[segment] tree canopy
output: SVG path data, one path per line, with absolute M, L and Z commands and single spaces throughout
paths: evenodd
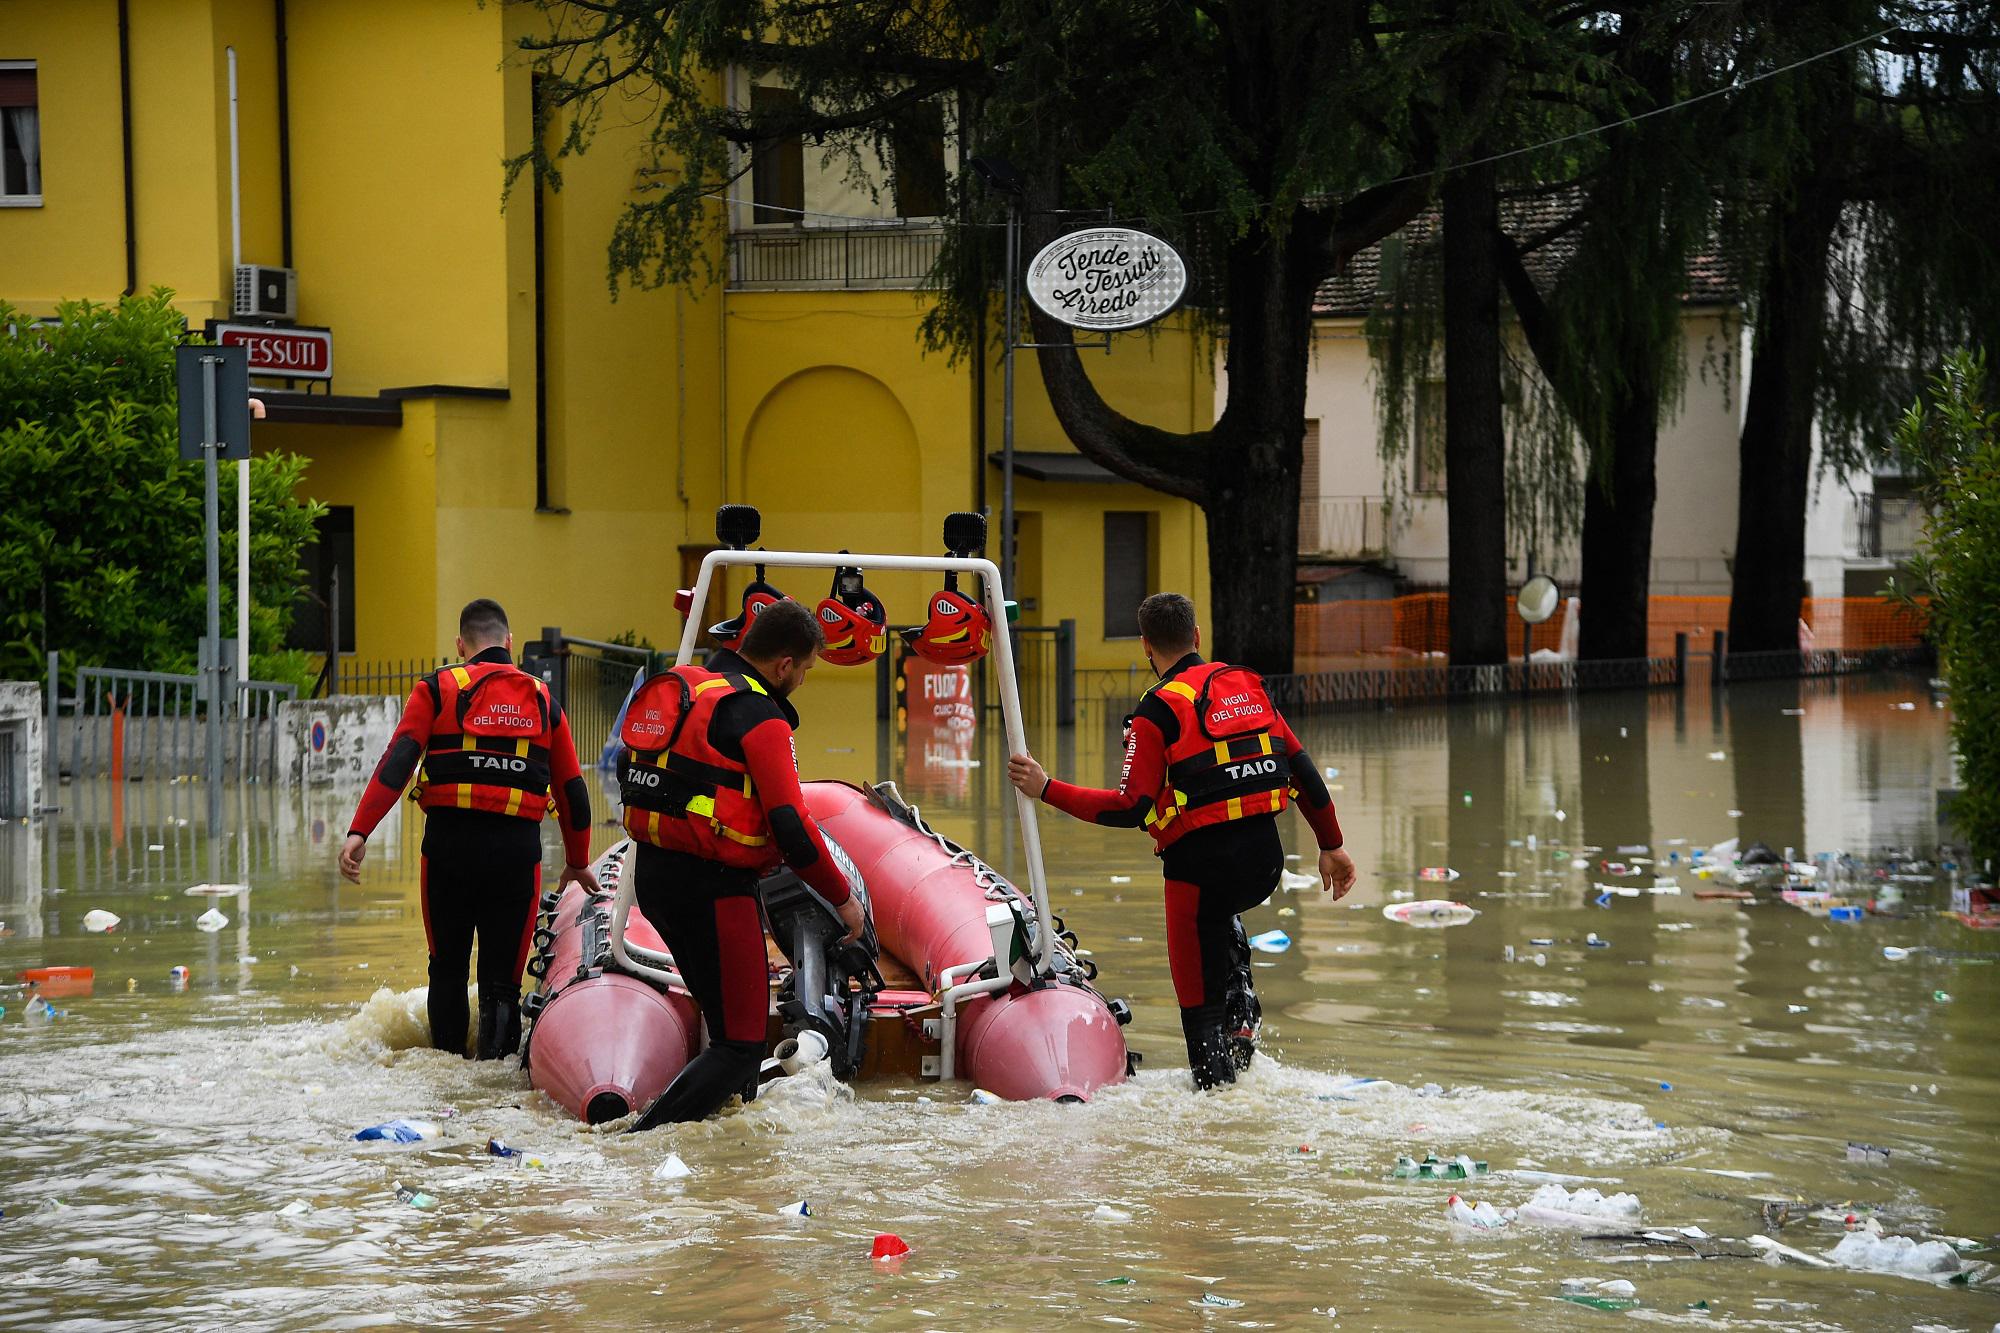
M 170 671 L 192 670 L 206 618 L 202 465 L 179 458 L 175 350 L 188 337 L 184 317 L 171 305 L 171 293 L 160 289 L 109 305 L 65 302 L 52 322 L 39 323 L 0 302 L 0 678 L 37 679 L 51 649 L 63 653 L 66 668 L 87 664 Z M 254 458 L 251 471 L 252 672 L 280 680 L 298 676 L 295 663 L 277 660 L 302 579 L 299 552 L 313 537 L 317 505 L 297 497 L 305 460 L 286 453 Z M 222 468 L 222 512 L 233 515 L 237 468 Z M 223 523 L 224 567 L 234 566 L 235 525 Z M 224 579 L 225 619 L 233 615 L 235 580 Z

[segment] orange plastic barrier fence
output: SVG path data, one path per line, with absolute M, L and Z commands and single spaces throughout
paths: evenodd
M 1332 669 L 1342 659 L 1364 658 L 1418 660 L 1443 657 L 1449 649 L 1449 593 L 1427 591 L 1396 598 L 1299 604 L 1295 608 L 1295 654 L 1299 670 Z M 1810 598 L 1801 603 L 1800 617 L 1807 629 L 1800 646 L 1851 651 L 1918 645 L 1924 629 L 1924 615 L 1895 600 L 1879 598 Z M 1649 598 L 1648 655 L 1672 657 L 1677 633 L 1688 633 L 1693 651 L 1707 652 L 1715 631 L 1728 629 L 1729 597 L 1663 596 Z M 1536 649 L 1558 648 L 1571 610 L 1566 599 L 1554 617 L 1533 632 Z M 1520 626 L 1510 598 L 1506 606 L 1510 650 L 1519 653 Z

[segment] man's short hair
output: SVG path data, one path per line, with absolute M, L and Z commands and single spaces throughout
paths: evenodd
M 470 642 L 496 644 L 504 640 L 510 632 L 507 616 L 501 605 L 492 599 L 480 598 L 470 602 L 463 608 L 459 620 L 459 636 Z
M 1196 622 L 1193 604 L 1185 595 L 1171 592 L 1160 592 L 1147 597 L 1138 608 L 1137 619 L 1140 632 L 1153 647 L 1163 653 L 1187 652 L 1195 647 Z
M 817 616 L 800 603 L 787 599 L 767 605 L 754 617 L 741 645 L 740 656 L 763 663 L 774 663 L 784 658 L 803 659 L 812 655 L 824 644 L 824 636 Z

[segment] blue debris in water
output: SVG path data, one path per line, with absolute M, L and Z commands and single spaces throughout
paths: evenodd
M 1251 947 L 1261 952 L 1272 953 L 1280 953 L 1286 951 L 1291 945 L 1291 938 L 1283 930 L 1273 930 L 1251 937 L 1248 941 Z
M 428 1123 L 399 1118 L 385 1123 L 365 1128 L 352 1135 L 355 1141 L 389 1141 L 399 1143 L 418 1142 L 438 1137 L 437 1126 Z
M 1601 908 L 1608 908 L 1613 895 L 1610 891 L 1606 891 L 1599 894 L 1594 901 L 1595 905 Z

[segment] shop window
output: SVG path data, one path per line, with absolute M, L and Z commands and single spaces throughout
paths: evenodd
M 1135 638 L 1140 635 L 1136 615 L 1139 604 L 1149 594 L 1151 579 L 1151 513 L 1110 511 L 1103 514 L 1104 634 L 1106 638 Z
M 804 205 L 804 138 L 796 133 L 763 140 L 752 149 L 753 223 L 799 223 Z M 751 113 L 756 121 L 797 111 L 799 98 L 793 89 L 759 85 L 751 89 Z
M 902 116 L 894 128 L 891 137 L 897 217 L 926 218 L 942 216 L 948 211 L 942 109 L 935 103 L 924 103 Z
M 339 588 L 339 651 L 346 653 L 355 652 L 356 600 L 354 509 L 350 506 L 330 506 L 316 523 L 316 539 L 301 550 L 300 560 L 305 572 L 303 591 L 294 606 L 286 647 L 322 654 L 327 651 L 336 570 Z
M 37 69 L 35 62 L 0 60 L 0 204 L 40 204 L 43 191 Z

